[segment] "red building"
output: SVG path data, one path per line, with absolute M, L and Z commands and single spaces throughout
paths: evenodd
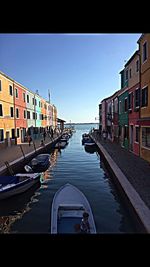
M 134 154 L 139 155 L 139 120 L 140 100 L 140 86 L 139 67 L 139 51 L 137 50 L 128 61 L 125 66 L 126 67 L 128 67 L 128 94 L 129 92 L 128 99 L 128 110 L 129 128 L 129 150 L 133 152 Z
M 18 144 L 22 142 L 24 142 L 24 138 L 26 134 L 27 125 L 27 121 L 26 116 L 27 116 L 26 111 L 26 100 L 25 93 L 26 91 L 19 83 L 15 82 L 14 85 L 14 111 L 15 127 L 16 131 L 17 143 Z

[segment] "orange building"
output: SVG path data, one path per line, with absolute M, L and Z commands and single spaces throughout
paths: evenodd
M 144 159 L 150 162 L 150 34 L 142 34 L 138 41 L 140 53 L 140 74 L 141 94 L 141 103 L 139 125 L 140 123 L 140 156 Z
M 14 83 L 12 79 L 11 79 L 6 75 L 1 72 L 0 73 L 0 147 L 10 146 L 13 144 L 15 144 L 15 132 L 14 113 Z

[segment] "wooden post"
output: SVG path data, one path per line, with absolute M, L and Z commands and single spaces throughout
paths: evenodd
M 5 163 L 6 166 L 8 171 L 9 171 L 10 175 L 12 175 L 13 177 L 14 173 L 11 166 L 9 164 L 7 160 Z
M 20 148 L 24 157 L 25 160 L 25 155 L 21 144 L 20 147 Z
M 36 147 L 34 141 L 33 142 L 33 143 L 35 151 L 36 153 Z

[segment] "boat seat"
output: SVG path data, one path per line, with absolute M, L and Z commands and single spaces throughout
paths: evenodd
M 83 205 L 81 204 L 60 204 L 59 206 L 59 210 L 85 210 Z

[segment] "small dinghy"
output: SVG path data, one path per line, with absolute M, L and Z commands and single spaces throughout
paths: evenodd
M 40 182 L 40 174 L 38 173 L 32 173 L 28 174 L 17 174 L 13 176 L 0 176 L 0 199 L 5 199 L 13 196 L 24 192 L 30 188 L 35 184 L 38 182 Z
M 68 143 L 65 141 L 61 141 L 55 144 L 55 148 L 62 149 L 66 147 Z
M 68 233 L 72 234 L 77 233 L 76 229 L 80 226 L 84 211 L 85 213 L 86 211 L 89 215 L 88 221 L 90 226 L 90 233 L 96 233 L 96 229 L 94 220 L 91 208 L 89 203 L 87 199 L 83 193 L 78 189 L 74 186 L 68 183 L 67 183 L 58 190 L 55 194 L 55 195 L 53 199 L 51 213 L 51 233 L 54 234 L 63 234 Z
M 43 172 L 47 170 L 49 168 L 50 164 L 50 155 L 48 154 L 39 154 L 39 155 L 32 159 L 28 164 L 29 165 L 25 165 L 24 167 L 27 173 L 28 172 Z

